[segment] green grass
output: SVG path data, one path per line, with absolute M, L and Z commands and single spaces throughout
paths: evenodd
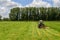
M 29 22 L 23 21 L 24 22 L 20 21 L 17 22 L 16 20 L 15 22 L 9 21 L 7 22 L 6 20 L 5 22 L 3 21 L 1 22 L 0 23 L 0 40 L 60 40 L 60 20 L 59 22 L 57 21 L 46 21 L 45 24 L 47 27 L 46 29 L 40 29 L 36 26 L 38 26 L 38 22 L 35 22 L 31 21 Z

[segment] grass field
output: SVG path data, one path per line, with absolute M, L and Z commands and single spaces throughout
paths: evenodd
M 38 26 L 38 22 L 34 22 L 32 21 L 28 22 L 24 21 L 25 22 L 20 21 L 16 22 L 15 20 L 15 22 L 9 21 L 11 22 L 7 21 L 9 22 L 5 21 L 6 22 L 2 21 L 4 22 L 0 22 L 0 40 L 60 40 L 60 21 L 46 21 L 45 24 L 47 27 L 46 29 L 40 29 L 36 26 Z

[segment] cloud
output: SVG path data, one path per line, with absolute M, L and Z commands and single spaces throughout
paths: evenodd
M 9 15 L 9 13 L 10 9 L 5 7 L 0 7 L 0 15 L 3 17 L 8 17 Z
M 54 5 L 52 6 L 56 7 L 60 7 L 60 0 L 53 0 Z
M 0 13 L 4 13 L 6 9 L 4 8 L 6 7 L 0 7 Z M 2 11 L 4 12 L 1 12 Z
M 26 5 L 26 7 L 51 7 L 51 4 L 47 2 L 45 2 L 42 0 L 32 0 L 34 1 L 30 4 Z
M 22 5 L 17 3 L 10 0 L 0 0 L 0 15 L 2 15 L 4 17 L 8 17 L 8 14 L 11 8 L 16 7 L 22 7 Z

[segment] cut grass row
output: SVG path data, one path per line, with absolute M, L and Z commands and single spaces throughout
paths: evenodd
M 58 22 L 52 22 L 54 21 L 50 22 L 45 22 L 45 23 L 49 28 L 44 29 L 40 29 L 36 26 L 38 26 L 38 22 L 30 22 L 32 21 L 28 22 L 24 21 L 23 23 L 22 21 L 20 22 L 21 21 L 15 22 L 9 21 L 11 22 L 0 22 L 0 40 L 60 40 L 60 33 L 59 29 L 60 31 L 59 26 L 60 23 Z M 57 26 L 59 27 L 55 27 L 55 25 Z

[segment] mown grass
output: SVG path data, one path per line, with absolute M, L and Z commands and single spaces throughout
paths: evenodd
M 6 22 L 3 21 L 1 22 L 0 23 L 0 40 L 60 40 L 60 22 L 56 21 L 46 21 L 45 24 L 47 27 L 46 29 L 40 29 L 36 26 L 38 26 L 38 22 L 28 21 L 13 21 L 15 22 L 11 21 L 4 21 Z
M 46 21 L 45 24 L 46 25 L 60 32 L 60 21 Z

